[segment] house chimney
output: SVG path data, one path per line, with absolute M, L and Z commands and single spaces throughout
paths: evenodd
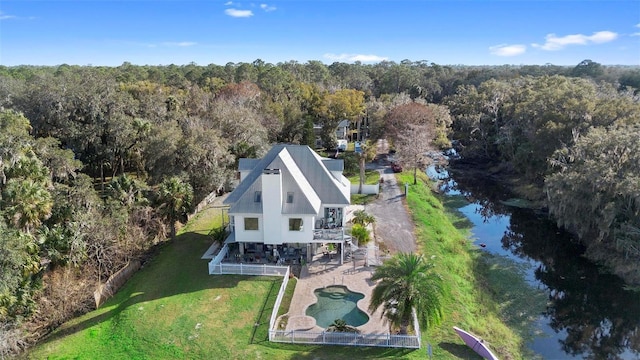
M 282 212 L 282 182 L 280 169 L 264 169 L 261 176 L 262 188 L 262 203 L 264 226 L 264 244 L 282 244 L 282 220 L 281 216 Z

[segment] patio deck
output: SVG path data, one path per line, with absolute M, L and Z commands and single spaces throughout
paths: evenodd
M 375 268 L 363 266 L 364 261 L 357 260 L 341 265 L 337 262 L 333 263 L 329 261 L 315 261 L 303 267 L 298 279 L 288 314 L 289 318 L 287 324 L 286 330 L 299 330 L 317 332 L 327 330 L 316 325 L 315 319 L 306 315 L 306 308 L 318 301 L 314 293 L 316 289 L 332 285 L 344 285 L 350 290 L 364 294 L 364 298 L 358 301 L 357 307 L 369 315 L 369 322 L 357 327 L 362 333 L 377 334 L 389 334 L 389 327 L 382 315 L 381 308 L 372 314 L 368 310 L 373 289 L 375 284 L 369 279 Z

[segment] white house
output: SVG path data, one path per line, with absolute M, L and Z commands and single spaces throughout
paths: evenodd
M 336 129 L 336 138 L 339 139 L 348 139 L 350 123 L 350 121 L 345 119 L 346 120 L 341 120 Z
M 332 243 L 342 245 L 348 237 L 344 235 L 343 227 L 345 220 L 346 208 L 350 203 L 350 181 L 342 174 L 344 166 L 343 160 L 323 158 L 306 145 L 290 145 L 280 144 L 275 146 L 261 159 L 239 159 L 240 183 L 223 202 L 229 205 L 230 228 L 231 232 L 225 243 L 229 244 L 238 243 L 240 254 L 247 252 L 266 253 L 280 253 L 284 248 L 291 249 L 295 248 L 309 260 L 320 243 Z

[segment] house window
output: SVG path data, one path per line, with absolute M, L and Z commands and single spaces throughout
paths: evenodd
M 258 225 L 258 218 L 244 218 L 244 229 L 247 230 L 259 230 Z
M 289 221 L 289 231 L 303 231 L 303 220 L 300 218 L 290 218 Z
M 257 203 L 261 202 L 261 191 L 255 191 L 254 196 L 254 202 L 259 202 Z
M 293 201 L 294 193 L 292 192 L 288 192 L 287 195 L 286 202 L 289 203 L 293 203 Z

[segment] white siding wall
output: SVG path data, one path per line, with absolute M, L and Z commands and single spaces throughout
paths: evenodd
M 261 175 L 262 181 L 262 201 L 264 224 L 264 244 L 277 244 L 282 243 L 283 230 L 281 225 L 283 221 L 282 210 L 282 183 L 280 171 L 264 173 Z M 287 224 L 288 227 L 288 219 Z
M 281 229 L 283 236 L 281 242 L 292 243 L 309 243 L 313 238 L 313 233 L 315 218 L 314 216 L 304 215 L 305 216 L 297 215 L 287 215 L 282 217 L 282 229 Z M 289 218 L 303 218 L 303 231 L 289 231 Z
M 263 217 L 259 214 L 236 214 L 234 217 L 234 221 L 235 233 L 236 241 L 241 242 L 264 242 L 264 224 Z M 244 217 L 253 218 L 258 218 L 258 223 L 259 231 L 252 230 L 244 231 Z
M 242 182 L 251 171 L 252 170 L 247 170 L 243 171 L 239 171 L 240 175 L 240 180 L 238 181 Z

